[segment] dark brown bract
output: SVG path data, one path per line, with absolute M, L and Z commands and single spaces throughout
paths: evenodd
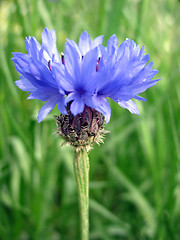
M 59 116 L 55 116 L 56 122 L 58 127 L 57 130 L 58 135 L 62 136 L 66 143 L 75 147 L 81 148 L 82 147 L 86 147 L 88 150 L 95 143 L 99 144 L 97 143 L 104 142 L 102 141 L 103 137 L 103 134 L 108 132 L 104 130 L 104 116 L 96 110 L 86 106 L 85 107 L 83 112 L 75 116 L 70 112 L 70 103 L 67 107 L 67 110 L 68 114 L 66 115 L 62 114 Z

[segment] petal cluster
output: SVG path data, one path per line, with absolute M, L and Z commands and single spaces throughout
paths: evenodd
M 21 74 L 20 79 L 14 83 L 21 89 L 29 93 L 28 99 L 39 99 L 46 102 L 39 112 L 38 117 L 38 122 L 41 122 L 54 107 L 57 103 L 60 112 L 67 115 L 67 105 L 69 102 L 71 113 L 75 116 L 84 111 L 85 105 L 96 110 L 104 115 L 106 122 L 110 122 L 111 110 L 107 97 L 118 103 L 121 107 L 126 108 L 132 113 L 139 114 L 139 111 L 136 105 L 131 99 L 135 99 L 144 101 L 147 100 L 138 95 L 157 83 L 158 80 L 151 80 L 159 72 L 152 68 L 153 62 L 147 63 L 149 60 L 149 54 L 145 55 L 144 47 L 140 48 L 134 41 L 127 39 L 119 45 L 115 34 L 109 39 L 106 47 L 102 46 L 103 36 L 99 36 L 91 42 L 90 37 L 86 31 L 82 33 L 77 44 L 72 40 L 66 39 L 64 54 L 60 56 L 56 46 L 56 35 L 54 30 L 49 31 L 46 27 L 42 34 L 42 44 L 41 46 L 33 36 L 25 39 L 27 54 L 17 53 L 13 53 L 13 60 L 17 71 Z

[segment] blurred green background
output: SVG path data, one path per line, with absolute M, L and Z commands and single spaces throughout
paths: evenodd
M 42 123 L 37 124 L 37 115 L 42 103 L 37 100 L 26 101 L 27 95 L 16 87 L 13 82 L 19 78 L 11 59 L 11 52 L 26 52 L 24 41 L 25 36 L 35 36 L 41 43 L 41 34 L 45 26 L 56 31 L 59 52 L 63 51 L 65 39 L 69 38 L 77 41 L 82 31 L 87 30 L 92 39 L 99 35 L 104 35 L 104 44 L 114 32 L 121 43 L 127 37 L 135 40 L 138 44 L 145 45 L 145 50 L 150 53 L 150 58 L 154 63 L 154 68 L 160 70 L 156 78 L 163 77 L 157 85 L 141 95 L 148 99 L 147 103 L 137 103 L 142 116 L 134 116 L 111 101 L 112 112 L 111 121 L 105 128 L 111 132 L 106 136 L 105 144 L 100 147 L 96 146 L 90 154 L 90 239 L 99 240 L 176 240 L 180 239 L 180 1 L 176 0 L 83 0 L 58 0 L 54 1 L 42 0 L 1 0 L 0 5 L 1 36 L 0 53 L 0 171 L 0 240 L 63 240 L 80 239 L 78 202 L 77 189 L 73 172 L 72 151 L 70 147 L 59 147 L 63 141 L 53 134 L 56 127 L 53 115 L 58 113 L 57 107 Z

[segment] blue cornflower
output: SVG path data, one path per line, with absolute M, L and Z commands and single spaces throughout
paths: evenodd
M 135 42 L 128 39 L 118 46 L 118 42 L 117 38 L 114 34 L 109 40 L 106 47 L 102 46 L 103 36 L 99 36 L 92 43 L 89 36 L 86 31 L 81 34 L 78 46 L 73 40 L 66 40 L 64 54 L 60 59 L 56 46 L 56 36 L 54 30 L 50 31 L 45 27 L 42 36 L 42 47 L 34 38 L 30 37 L 25 40 L 27 48 L 28 54 L 14 53 L 14 62 L 17 70 L 21 75 L 20 80 L 15 82 L 17 86 L 24 91 L 28 91 L 30 95 L 27 99 L 39 99 L 47 102 L 41 109 L 38 116 L 38 122 L 42 121 L 49 112 L 58 104 L 58 108 L 61 113 L 66 114 L 68 109 L 75 116 L 84 111 L 85 105 L 96 110 L 104 115 L 106 122 L 110 122 L 111 108 L 106 98 L 108 97 L 119 104 L 121 107 L 126 108 L 132 113 L 139 114 L 139 111 L 136 105 L 131 99 L 135 99 L 144 101 L 147 100 L 137 95 L 156 84 L 157 80 L 150 80 L 157 74 L 157 70 L 152 69 L 152 61 L 148 65 L 149 55 L 144 55 L 144 47 L 137 46 Z

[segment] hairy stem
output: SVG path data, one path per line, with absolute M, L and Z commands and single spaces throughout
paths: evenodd
M 77 183 L 78 187 L 79 201 L 80 212 L 81 218 L 81 239 L 84 240 L 88 240 L 89 232 L 89 160 L 87 151 L 84 147 L 84 149 L 77 150 L 76 148 L 74 151 L 74 170 Z

